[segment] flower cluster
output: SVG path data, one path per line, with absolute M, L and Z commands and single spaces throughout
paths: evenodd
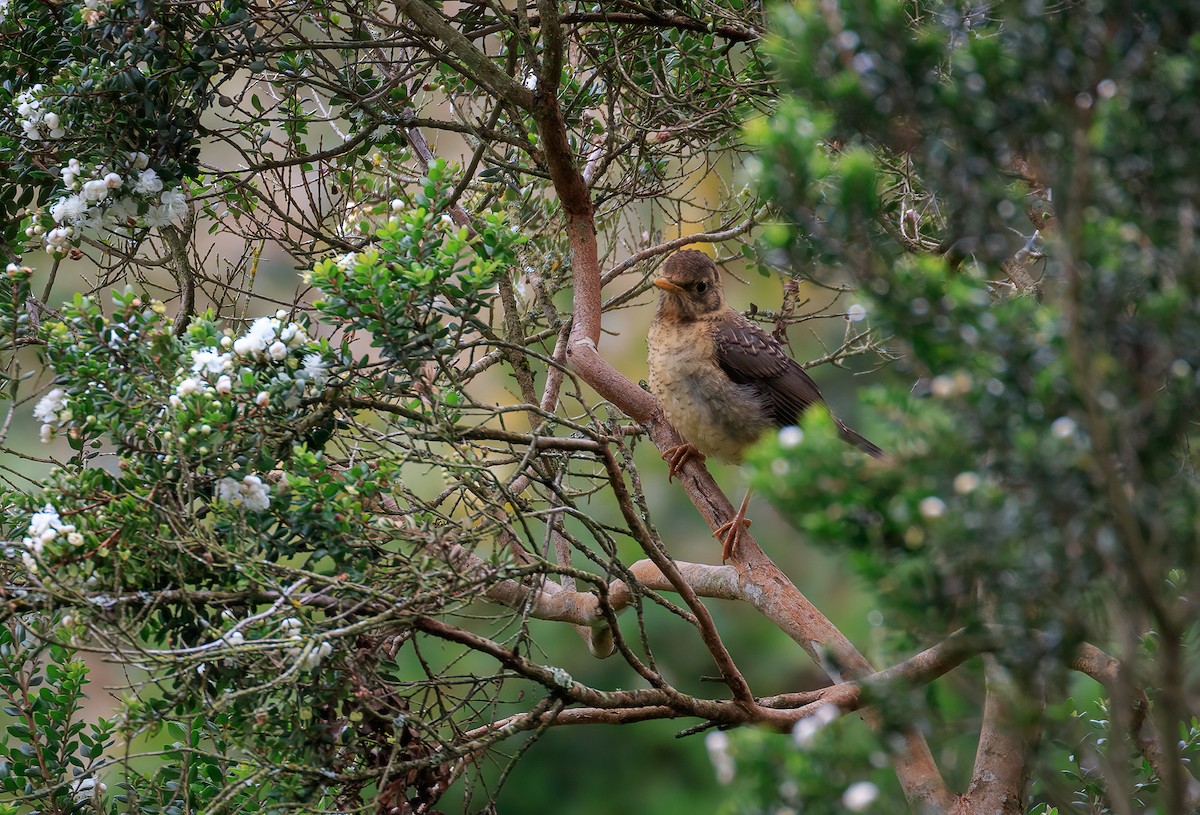
M 25 230 L 28 238 L 42 237 L 47 250 L 54 254 L 64 254 L 84 228 L 119 230 L 140 226 L 150 228 L 180 223 L 189 215 L 190 208 L 182 189 L 164 189 L 163 180 L 149 164 L 149 156 L 142 152 L 131 152 L 122 167 L 116 169 L 105 163 L 87 167 L 77 158 L 70 158 L 59 170 L 67 194 L 54 201 L 47 210 L 55 225 L 47 231 L 43 224 L 34 222 Z
M 332 653 L 332 645 L 323 639 L 318 643 L 311 643 L 301 634 L 302 622 L 293 616 L 280 621 L 280 633 L 294 644 L 285 650 L 288 657 L 297 660 L 297 666 L 299 670 L 309 670 L 316 667 L 327 657 Z
M 33 514 L 27 530 L 27 534 L 22 541 L 24 549 L 21 554 L 26 570 L 30 573 L 35 573 L 39 570 L 36 558 L 43 554 L 45 545 L 52 542 L 63 535 L 72 546 L 77 546 L 83 543 L 83 536 L 77 530 L 75 525 L 63 523 L 57 510 L 50 504 L 46 504 L 42 510 Z
M 277 362 L 287 358 L 290 349 L 303 345 L 309 341 L 304 326 L 293 322 L 283 326 L 281 314 L 272 318 L 262 317 L 253 322 L 246 334 L 232 342 L 233 353 L 240 357 L 262 360 L 266 358 Z
M 61 139 L 66 133 L 60 115 L 49 108 L 38 96 L 44 89 L 44 85 L 38 84 L 32 88 L 17 95 L 14 100 L 17 118 L 26 139 L 37 142 L 47 139 Z
M 273 317 L 262 317 L 255 320 L 244 334 L 236 338 L 227 334 L 219 338 L 217 346 L 208 345 L 191 351 L 192 364 L 168 400 L 169 407 L 177 410 L 183 408 L 188 397 L 195 395 L 214 397 L 234 394 L 235 384 L 243 381 L 243 373 L 256 364 L 266 364 L 273 372 L 274 381 L 292 391 L 288 402 L 297 401 L 302 391 L 319 392 L 328 380 L 327 363 L 320 353 L 310 351 L 289 365 L 284 365 L 297 353 L 313 346 L 304 325 L 296 322 L 284 322 L 286 312 L 281 311 Z M 254 394 L 254 404 L 264 408 L 271 403 L 271 394 L 264 390 Z
M 270 488 L 256 475 L 245 475 L 240 482 L 230 477 L 224 477 L 217 481 L 215 488 L 215 497 L 235 507 L 243 508 L 252 511 L 262 511 L 268 509 L 270 505 Z
M 69 405 L 67 392 L 62 388 L 54 388 L 43 397 L 35 407 L 33 412 L 34 418 L 41 422 L 40 436 L 42 443 L 48 443 L 59 429 L 72 419 L 72 412 Z

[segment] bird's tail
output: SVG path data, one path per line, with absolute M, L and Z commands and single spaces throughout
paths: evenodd
M 839 436 L 845 441 L 854 445 L 873 457 L 880 459 L 885 458 L 885 452 L 876 445 L 857 432 L 838 420 L 837 424 Z

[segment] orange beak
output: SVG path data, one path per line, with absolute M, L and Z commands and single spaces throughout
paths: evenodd
M 676 293 L 681 293 L 685 290 L 665 278 L 660 277 L 653 280 L 653 285 L 665 291 Z

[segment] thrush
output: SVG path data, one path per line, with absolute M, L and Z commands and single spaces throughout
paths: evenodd
M 685 441 L 663 453 L 672 478 L 689 458 L 712 457 L 739 464 L 746 449 L 768 429 L 796 425 L 808 408 L 825 402 L 816 383 L 775 338 L 726 305 L 716 264 L 701 251 L 681 250 L 667 259 L 654 285 L 663 291 L 648 336 L 649 384 L 665 415 Z M 733 520 L 715 531 L 723 543 L 722 561 L 734 552 L 742 527 L 750 525 L 744 514 L 750 497 L 748 492 Z M 883 458 L 883 450 L 833 416 L 839 437 L 875 457 Z

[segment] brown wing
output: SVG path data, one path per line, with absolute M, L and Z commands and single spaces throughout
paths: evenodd
M 796 424 L 799 418 L 808 407 L 824 401 L 816 384 L 800 365 L 790 358 L 781 344 L 774 338 L 757 327 L 730 314 L 728 319 L 722 319 L 714 335 L 718 364 L 733 382 L 752 388 L 764 403 L 768 413 L 780 427 Z
M 753 389 L 771 417 L 781 427 L 797 424 L 802 413 L 812 405 L 824 402 L 818 386 L 800 365 L 790 358 L 780 342 L 754 325 L 731 312 L 726 319 L 721 320 L 714 336 L 718 364 L 733 382 Z M 841 438 L 877 458 L 885 457 L 884 451 L 834 416 L 834 420 Z

